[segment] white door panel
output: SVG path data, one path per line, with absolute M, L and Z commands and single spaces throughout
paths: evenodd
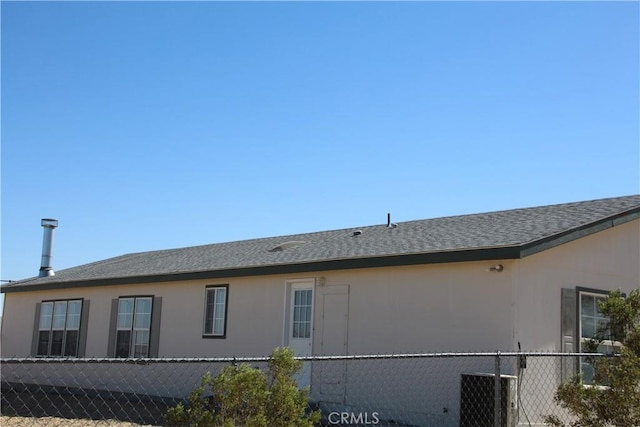
M 301 281 L 290 282 L 287 284 L 288 296 L 285 331 L 285 344 L 293 350 L 297 356 L 311 356 L 313 353 L 313 338 L 314 296 L 315 280 L 305 280 Z M 311 380 L 311 362 L 304 362 L 302 370 L 296 377 L 299 387 L 305 387 L 310 386 Z

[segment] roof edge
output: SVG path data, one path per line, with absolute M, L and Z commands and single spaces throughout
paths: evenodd
M 561 245 L 596 233 L 640 218 L 640 208 L 634 208 L 634 209 L 604 218 L 600 220 L 586 224 L 580 227 L 556 234 L 522 245 L 520 258 L 523 258 Z
M 77 281 L 17 285 L 13 287 L 0 287 L 0 293 L 27 292 L 34 291 L 83 287 L 138 284 L 209 279 L 218 279 L 238 277 L 291 274 L 340 270 L 404 266 L 427 264 L 514 259 L 520 258 L 520 251 L 518 246 L 501 247 L 456 251 L 424 253 L 362 258 L 351 258 L 295 264 L 287 264 L 192 272 L 156 275 L 137 276 Z

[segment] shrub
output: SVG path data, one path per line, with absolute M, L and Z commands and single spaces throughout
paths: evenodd
M 208 372 L 203 375 L 201 380 L 201 384 L 190 392 L 188 399 L 188 405 L 186 408 L 182 403 L 178 403 L 175 407 L 168 409 L 165 415 L 166 422 L 171 426 L 177 426 L 188 425 L 192 427 L 214 426 L 214 410 L 212 399 L 208 399 L 203 395 L 212 393 L 212 381 L 211 374 Z
M 276 348 L 269 357 L 267 373 L 246 364 L 226 366 L 213 380 L 209 372 L 204 375 L 199 386 L 189 394 L 187 407 L 181 403 L 167 411 L 165 418 L 169 426 L 216 427 L 233 427 L 237 426 L 254 427 L 311 427 L 319 421 L 321 415 L 317 410 L 307 414 L 308 400 L 308 389 L 299 390 L 293 376 L 301 370 L 302 362 L 295 359 L 293 351 L 288 348 Z
M 640 291 L 634 289 L 626 299 L 620 291 L 612 291 L 608 297 L 599 304 L 600 311 L 609 318 L 609 323 L 588 346 L 588 351 L 595 351 L 605 338 L 620 342 L 616 357 L 604 357 L 594 358 L 594 382 L 599 386 L 584 386 L 579 375 L 570 382 L 561 385 L 555 394 L 555 401 L 561 406 L 565 408 L 575 417 L 575 421 L 568 425 L 572 427 L 603 427 L 607 426 L 628 427 L 640 426 Z M 548 416 L 545 420 L 553 426 L 559 427 L 566 426 L 556 416 Z

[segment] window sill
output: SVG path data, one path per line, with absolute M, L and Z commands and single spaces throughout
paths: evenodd
M 207 335 L 203 334 L 202 337 L 204 339 L 226 339 L 226 335 Z

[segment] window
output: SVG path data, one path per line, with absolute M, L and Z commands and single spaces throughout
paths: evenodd
M 127 297 L 118 299 L 117 327 L 116 336 L 116 349 L 115 356 L 124 358 L 131 357 L 149 357 L 151 321 L 153 297 Z
M 292 338 L 310 338 L 311 334 L 311 326 L 312 318 L 311 320 L 312 306 L 312 289 L 301 289 L 294 291 L 294 298 L 292 332 Z
M 596 351 L 599 353 L 613 353 L 615 349 L 620 343 L 612 340 L 608 330 L 608 318 L 602 314 L 599 308 L 599 303 L 607 298 L 607 294 L 603 293 L 581 291 L 579 294 L 579 332 L 580 352 L 589 352 Z M 580 365 L 580 370 L 582 374 L 583 383 L 588 384 L 593 384 L 594 372 L 593 361 L 586 358 L 581 358 Z M 594 349 L 591 344 L 594 339 L 598 340 L 602 340 L 597 347 L 597 349 Z
M 36 350 L 36 356 L 78 357 L 79 353 L 80 328 L 82 313 L 83 300 L 77 299 L 75 300 L 43 301 L 39 306 L 39 313 Z
M 203 332 L 203 337 L 211 337 L 226 338 L 226 319 L 227 293 L 228 285 L 223 286 L 210 286 L 206 288 L 205 305 L 204 334 Z
M 144 295 L 140 296 L 123 296 L 112 299 L 107 350 L 107 356 L 127 358 L 140 357 L 159 357 L 162 303 L 162 297 L 156 297 L 152 295 Z

